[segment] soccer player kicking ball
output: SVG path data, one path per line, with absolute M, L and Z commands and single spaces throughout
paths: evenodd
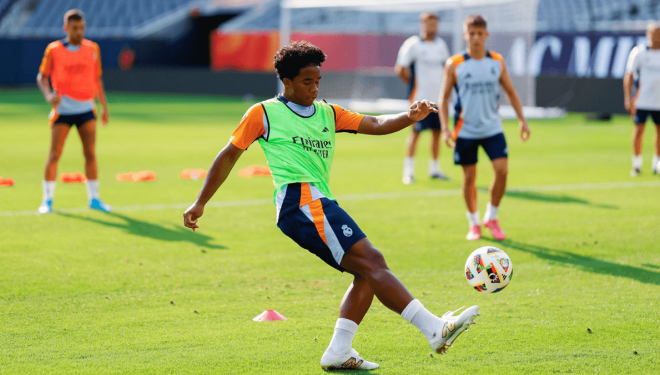
M 640 174 L 642 166 L 642 141 L 646 120 L 650 116 L 656 125 L 655 150 L 651 166 L 652 174 L 658 173 L 657 167 L 660 160 L 660 92 L 658 88 L 660 84 L 660 27 L 656 22 L 647 27 L 646 37 L 648 41 L 648 46 L 635 46 L 630 53 L 623 82 L 624 88 L 624 104 L 626 109 L 633 116 L 634 126 L 632 141 L 633 152 L 631 176 L 635 177 Z M 632 87 L 634 78 L 638 80 L 639 87 L 635 98 L 631 99 Z
M 318 94 L 321 76 L 320 67 L 326 58 L 321 49 L 305 41 L 293 42 L 279 50 L 275 56 L 275 69 L 284 86 L 284 92 L 275 98 L 256 104 L 248 110 L 229 142 L 214 160 L 197 200 L 184 213 L 184 225 L 194 230 L 206 204 L 225 180 L 238 159 L 251 143 L 258 140 L 267 158 L 275 183 L 274 201 L 277 207 L 277 224 L 284 234 L 337 270 L 350 273 L 354 278 L 343 298 L 332 339 L 321 359 L 322 369 L 376 369 L 378 364 L 366 361 L 352 348 L 352 341 L 375 296 L 386 306 L 420 329 L 436 352 L 443 353 L 479 314 L 478 306 L 472 306 L 455 317 L 451 311 L 439 318 L 425 308 L 389 269 L 382 254 L 374 247 L 351 217 L 338 205 L 329 188 L 329 177 L 335 146 L 335 132 L 343 132 L 381 135 L 397 132 L 424 118 L 435 110 L 428 101 L 414 102 L 407 113 L 373 117 L 350 112 L 336 105 L 315 100 Z
M 64 29 L 67 35 L 65 39 L 51 43 L 47 46 L 37 77 L 37 83 L 47 102 L 54 105 L 50 115 L 51 133 L 51 145 L 45 168 L 45 175 L 43 183 L 43 201 L 37 212 L 42 213 L 51 213 L 52 208 L 57 170 L 57 164 L 62 152 L 66 138 L 72 126 L 76 125 L 82 142 L 87 180 L 88 202 L 90 208 L 106 212 L 110 211 L 111 207 L 100 200 L 95 151 L 96 123 L 95 98 L 98 98 L 102 108 L 102 125 L 107 125 L 109 115 L 102 78 L 101 60 L 99 47 L 96 43 L 83 38 L 86 26 L 84 14 L 79 10 L 73 9 L 66 12 L 64 16 Z M 49 77 L 54 91 L 51 91 L 48 81 Z
M 439 100 L 440 117 L 444 142 L 454 149 L 454 163 L 463 167 L 464 177 L 462 187 L 464 198 L 468 209 L 467 216 L 470 228 L 466 237 L 469 241 L 481 239 L 481 223 L 477 206 L 476 177 L 479 145 L 483 148 L 491 160 L 495 175 L 490 188 L 491 199 L 487 206 L 483 224 L 491 230 L 494 240 L 504 240 L 506 235 L 499 225 L 497 215 L 501 200 L 505 192 L 508 169 L 508 150 L 503 131 L 502 121 L 498 113 L 499 87 L 501 85 L 520 122 L 520 137 L 524 142 L 530 137 L 530 130 L 522 111 L 521 101 L 513 86 L 502 56 L 485 48 L 485 42 L 489 34 L 486 28 L 486 21 L 482 16 L 474 15 L 468 17 L 464 22 L 464 37 L 467 43 L 467 52 L 451 57 L 445 65 L 443 83 Z M 448 125 L 448 108 L 452 87 L 457 89 L 458 103 L 456 108 L 454 132 L 450 133 Z

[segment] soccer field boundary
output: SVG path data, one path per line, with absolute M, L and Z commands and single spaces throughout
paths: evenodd
M 617 189 L 652 187 L 660 187 L 660 181 L 629 181 L 625 182 L 611 182 L 564 184 L 536 185 L 508 188 L 506 192 L 550 192 L 592 190 Z M 390 192 L 355 194 L 340 195 L 336 197 L 338 201 L 376 200 L 454 196 L 460 196 L 462 193 L 460 189 L 443 189 L 439 190 L 413 191 L 409 192 Z M 113 211 L 146 211 L 176 209 L 185 209 L 190 207 L 191 203 L 174 203 L 118 206 L 113 206 Z M 249 200 L 234 200 L 209 202 L 205 207 L 237 207 L 271 205 L 273 199 L 251 199 Z M 20 211 L 0 211 L 0 217 L 21 216 L 38 216 L 37 210 L 24 210 Z M 89 212 L 89 207 L 55 209 L 53 213 L 74 213 Z

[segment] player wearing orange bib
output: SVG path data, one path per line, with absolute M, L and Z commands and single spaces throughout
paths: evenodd
M 86 26 L 83 12 L 74 8 L 64 14 L 64 29 L 67 34 L 67 38 L 48 44 L 37 77 L 37 83 L 47 102 L 54 105 L 50 115 L 51 133 L 51 146 L 45 168 L 43 187 L 43 201 L 37 212 L 42 213 L 51 213 L 58 162 L 71 126 L 76 125 L 83 147 L 89 204 L 90 208 L 108 212 L 112 208 L 100 200 L 98 191 L 97 168 L 95 153 L 96 119 L 95 100 L 97 97 L 102 107 L 102 125 L 107 125 L 109 115 L 102 78 L 101 60 L 99 47 L 96 43 L 83 38 Z

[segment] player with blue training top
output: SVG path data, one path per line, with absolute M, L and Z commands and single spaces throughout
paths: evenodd
M 505 192 L 508 169 L 508 150 L 503 131 L 502 121 L 498 113 L 500 85 L 502 87 L 520 122 L 520 135 L 523 142 L 529 138 L 530 130 L 523 114 L 521 101 L 514 88 L 501 55 L 485 48 L 485 42 L 489 35 L 484 17 L 477 15 L 471 15 L 464 22 L 464 37 L 467 43 L 466 52 L 451 57 L 445 65 L 443 83 L 439 101 L 443 138 L 449 146 L 455 148 L 454 163 L 463 167 L 464 175 L 462 189 L 468 211 L 467 215 L 470 227 L 466 239 L 471 240 L 481 239 L 481 223 L 477 206 L 476 176 L 479 145 L 483 148 L 491 160 L 495 176 L 490 188 L 491 199 L 486 209 L 483 225 L 490 229 L 495 240 L 504 240 L 506 237 L 498 222 L 497 215 L 501 200 Z M 455 127 L 453 133 L 449 132 L 448 119 L 448 108 L 452 87 L 457 90 L 457 101 L 455 115 Z

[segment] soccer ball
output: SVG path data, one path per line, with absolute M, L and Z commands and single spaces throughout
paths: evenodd
M 513 274 L 512 263 L 508 255 L 502 250 L 498 248 L 490 246 L 486 246 L 477 249 L 471 253 L 467 259 L 465 267 L 465 272 L 468 283 L 478 291 L 486 293 L 496 293 L 504 289 L 510 282 Z

